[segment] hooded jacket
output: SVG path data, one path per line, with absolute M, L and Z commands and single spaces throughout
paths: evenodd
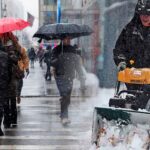
M 114 51 L 113 50 L 114 56 L 114 60 L 117 66 L 121 61 L 125 61 L 127 63 L 127 67 L 143 68 L 145 67 L 150 68 L 150 28 L 148 27 L 144 27 L 141 22 L 138 11 L 136 10 L 138 9 L 136 5 L 136 7 L 134 16 L 132 19 L 125 27 L 122 31 L 116 43 Z M 132 65 L 130 62 L 131 59 L 134 63 Z

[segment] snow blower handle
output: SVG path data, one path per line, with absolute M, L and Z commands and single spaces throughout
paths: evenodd
M 125 69 L 127 65 L 126 66 L 126 62 L 123 61 L 119 63 L 117 68 L 118 68 L 119 71 L 121 71 Z

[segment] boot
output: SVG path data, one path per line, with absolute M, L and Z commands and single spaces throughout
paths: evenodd
M 67 118 L 63 118 L 61 119 L 62 125 L 64 125 L 65 126 L 71 123 L 71 121 Z

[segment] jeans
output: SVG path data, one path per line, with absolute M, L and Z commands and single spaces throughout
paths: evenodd
M 66 79 L 62 77 L 56 77 L 56 83 L 61 97 L 60 100 L 61 115 L 59 116 L 62 118 L 68 118 L 68 109 L 70 102 L 71 95 L 73 84 L 73 79 Z

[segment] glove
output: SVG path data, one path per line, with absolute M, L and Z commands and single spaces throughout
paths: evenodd
M 29 74 L 29 69 L 26 69 L 26 73 L 28 77 Z
M 119 71 L 121 71 L 125 69 L 126 67 L 126 62 L 120 62 L 117 68 L 118 68 Z

